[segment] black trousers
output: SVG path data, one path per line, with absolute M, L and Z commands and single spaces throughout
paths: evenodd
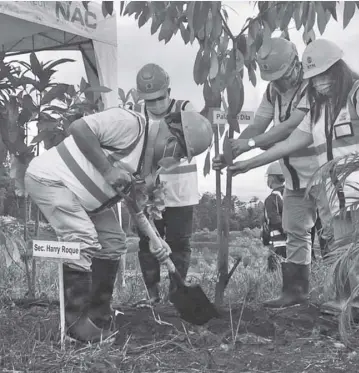
M 172 250 L 171 258 L 182 276 L 185 277 L 188 269 L 191 254 L 190 239 L 192 234 L 194 206 L 185 206 L 183 207 L 167 207 L 163 213 L 163 219 L 154 221 L 157 229 L 162 238 L 164 238 Z M 151 254 L 149 246 L 149 239 L 140 232 L 138 232 L 140 238 L 139 245 L 139 257 L 141 268 L 146 286 L 151 287 L 160 281 L 160 267 L 156 258 Z

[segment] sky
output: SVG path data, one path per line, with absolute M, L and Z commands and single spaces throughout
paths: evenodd
M 174 98 L 190 100 L 199 111 L 203 106 L 202 87 L 195 84 L 193 78 L 193 66 L 197 51 L 196 41 L 193 45 L 185 45 L 179 33 L 172 38 L 170 42 L 166 44 L 158 41 L 158 33 L 151 35 L 150 30 L 150 22 L 140 29 L 134 17 L 118 17 L 117 22 L 118 56 L 118 85 L 127 92 L 131 88 L 135 87 L 136 75 L 138 71 L 144 64 L 152 62 L 161 65 L 169 74 L 171 81 L 171 93 Z M 345 60 L 355 69 L 358 61 L 359 29 L 358 30 L 359 12 L 355 14 L 354 18 L 346 29 L 342 30 L 342 19 L 341 8 L 338 12 L 338 23 L 331 19 L 323 36 L 339 44 L 345 52 Z M 233 193 L 245 201 L 254 196 L 264 199 L 270 192 L 266 185 L 265 172 L 267 167 L 265 166 L 237 176 L 233 180 Z M 45 61 L 66 57 L 73 58 L 77 62 L 64 65 L 59 70 L 56 77 L 59 81 L 70 84 L 79 83 L 81 78 L 86 76 L 80 52 L 51 52 L 41 52 L 37 54 L 39 59 Z M 255 2 L 233 1 L 223 3 L 229 15 L 229 26 L 234 34 L 239 32 L 248 17 L 256 14 Z M 256 111 L 267 83 L 260 80 L 259 74 L 257 74 L 257 86 L 253 87 L 249 81 L 245 70 L 244 84 L 245 88 L 245 97 L 243 110 Z M 207 191 L 215 192 L 215 175 L 213 171 L 207 177 L 203 176 L 203 167 L 205 154 L 197 157 L 199 172 L 199 184 L 200 194 Z M 291 27 L 290 32 L 291 39 L 297 46 L 300 57 L 305 47 L 302 38 L 302 32 Z M 260 153 L 261 151 L 254 150 L 239 157 L 238 159 L 244 159 Z M 222 191 L 225 191 L 225 174 L 222 178 Z M 245 128 L 244 124 L 241 129 Z M 359 71 L 359 67 L 355 70 Z

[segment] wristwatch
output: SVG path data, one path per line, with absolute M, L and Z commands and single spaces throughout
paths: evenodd
M 252 138 L 251 137 L 248 141 L 248 145 L 251 149 L 254 148 L 255 148 L 256 144 L 254 139 Z

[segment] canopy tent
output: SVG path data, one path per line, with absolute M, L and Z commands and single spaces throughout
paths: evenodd
M 7 56 L 11 56 L 33 52 L 53 50 L 77 50 L 81 51 L 88 80 L 91 86 L 101 85 L 110 88 L 111 92 L 101 94 L 105 109 L 118 105 L 117 64 L 117 27 L 115 14 L 104 16 L 101 2 L 88 2 L 87 10 L 81 2 L 41 1 L 0 1 L 0 50 Z M 121 217 L 119 203 L 119 218 Z
M 103 16 L 101 3 L 89 2 L 87 10 L 81 2 L 41 1 L 0 1 L 0 49 L 8 56 L 46 50 L 80 50 L 83 57 L 88 80 L 92 86 L 100 84 L 110 88 L 112 92 L 101 94 L 105 107 L 117 106 L 118 102 L 117 67 L 117 27 L 115 14 Z

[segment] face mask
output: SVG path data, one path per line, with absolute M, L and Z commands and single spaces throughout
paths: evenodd
M 158 100 L 156 100 L 146 101 L 146 107 L 149 112 L 155 115 L 160 115 L 164 114 L 167 110 L 170 104 L 170 99 L 169 97 L 165 97 L 165 98 Z
M 317 93 L 324 96 L 330 96 L 331 91 L 333 82 L 326 76 L 322 76 L 324 77 L 318 77 L 316 80 L 314 77 L 313 82 L 313 86 Z
M 302 74 L 302 69 L 301 65 L 299 61 L 295 61 L 295 62 L 281 78 L 276 81 L 275 82 L 275 83 L 279 89 L 282 92 L 297 86 L 300 81 Z

